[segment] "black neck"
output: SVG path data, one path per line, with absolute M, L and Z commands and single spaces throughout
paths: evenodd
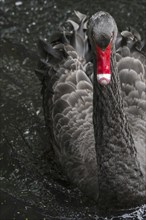
M 95 135 L 96 144 L 97 162 L 98 166 L 99 194 L 99 201 L 100 205 L 103 203 L 104 206 L 111 204 L 111 206 L 116 205 L 121 206 L 129 205 L 137 203 L 138 198 L 140 203 L 140 196 L 141 192 L 144 192 L 144 186 L 142 174 L 137 159 L 137 155 L 134 143 L 131 132 L 129 128 L 127 118 L 124 112 L 123 102 L 120 89 L 119 77 L 118 77 L 116 60 L 115 59 L 115 55 L 114 51 L 111 55 L 111 65 L 112 79 L 109 85 L 105 86 L 102 86 L 97 83 L 96 74 L 94 74 L 94 95 L 93 99 L 94 111 L 93 116 Z M 136 185 L 137 181 L 142 185 Z M 137 190 L 137 195 L 133 193 Z M 134 181 L 136 177 L 138 180 Z

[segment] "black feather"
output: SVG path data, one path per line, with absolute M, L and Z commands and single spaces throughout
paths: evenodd
M 61 60 L 62 58 L 60 55 L 59 51 L 55 50 L 52 46 L 52 45 L 48 43 L 41 39 L 40 39 L 38 43 L 38 47 L 39 51 L 41 57 L 45 58 L 50 57 L 51 59 L 51 57 L 57 60 Z
M 35 69 L 35 73 L 40 81 L 42 82 L 44 78 L 47 74 L 47 71 L 42 70 L 38 69 Z
M 54 116 L 58 114 L 58 113 L 62 113 L 65 109 L 65 108 L 69 107 L 69 104 L 65 101 L 61 99 L 60 99 L 57 101 L 56 102 L 54 105 L 53 114 Z

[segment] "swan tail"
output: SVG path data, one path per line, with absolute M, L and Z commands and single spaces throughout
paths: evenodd
M 90 56 L 89 49 L 88 39 L 87 32 L 88 16 L 85 15 L 75 10 L 74 17 L 70 19 L 69 18 L 67 22 L 71 25 L 73 34 L 71 35 L 70 42 L 71 44 L 74 48 L 79 56 L 86 59 L 88 61 Z

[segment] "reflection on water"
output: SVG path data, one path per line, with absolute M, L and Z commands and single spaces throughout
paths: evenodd
M 116 1 L 113 0 L 109 2 L 105 0 L 97 1 L 76 0 L 72 1 L 55 0 L 49 1 L 45 0 L 25 1 L 4 0 L 0 2 L 0 16 L 1 34 L 0 51 L 2 51 L 0 59 L 0 71 L 1 75 L 0 80 L 0 114 L 1 118 L 0 159 L 1 172 L 0 170 L 1 189 L 0 193 L 1 203 L 0 215 L 2 220 L 17 219 L 61 219 L 99 219 L 108 219 L 106 218 L 98 218 L 98 212 L 95 204 L 84 197 L 78 189 L 74 189 L 62 175 L 57 166 L 53 161 L 53 153 L 49 146 L 49 141 L 46 132 L 41 105 L 40 84 L 34 73 L 37 61 L 36 44 L 39 37 L 48 38 L 51 32 L 57 29 L 58 24 L 63 21 L 72 14 L 73 10 L 79 10 L 85 13 L 91 14 L 98 10 L 105 10 L 110 12 L 115 18 L 120 28 L 130 25 L 139 29 L 143 36 L 146 36 L 146 22 L 144 19 L 144 13 L 146 9 L 146 4 L 145 0 L 140 1 L 134 0 L 131 3 L 124 0 Z M 146 216 L 146 205 L 134 210 L 123 211 L 116 214 L 122 217 L 109 217 L 109 219 L 144 219 Z

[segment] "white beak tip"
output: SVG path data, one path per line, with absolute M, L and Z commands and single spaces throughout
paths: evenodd
M 99 84 L 104 85 L 104 86 L 109 84 L 111 80 L 111 74 L 97 74 L 97 82 L 98 80 Z

